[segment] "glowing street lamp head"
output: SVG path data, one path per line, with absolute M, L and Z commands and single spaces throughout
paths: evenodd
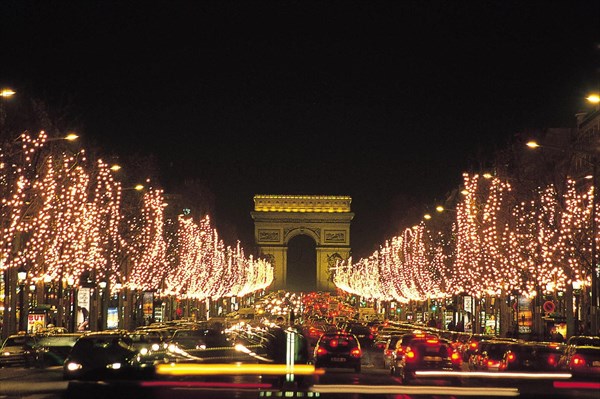
M 11 97 L 15 94 L 17 93 L 12 90 L 13 89 L 6 88 L 0 90 L 0 97 Z
M 73 141 L 79 138 L 79 136 L 74 133 L 71 133 L 64 137 L 64 139 L 69 141 Z
M 115 164 L 110 167 L 110 170 L 115 171 L 115 172 L 120 170 L 123 167 L 119 166 L 121 165 Z
M 535 141 L 530 141 L 526 143 L 527 147 L 532 148 L 538 148 L 541 146 Z
M 137 185 L 133 188 L 138 191 L 140 191 L 144 189 L 144 186 L 140 184 Z
M 442 212 L 444 211 L 444 207 L 440 205 L 436 206 L 436 211 L 438 212 Z
M 425 214 L 424 217 L 425 220 L 430 220 L 432 218 L 430 214 Z
M 599 104 L 600 102 L 600 95 L 598 94 L 591 94 L 585 99 L 589 102 L 593 104 Z

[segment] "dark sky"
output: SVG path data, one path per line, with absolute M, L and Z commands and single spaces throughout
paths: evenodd
M 574 114 L 585 106 L 583 98 L 599 86 L 600 1 L 307 1 L 45 1 L 3 0 L 0 4 L 0 84 L 12 86 L 21 96 L 42 96 L 50 101 L 73 100 L 84 126 L 81 136 L 123 156 L 136 152 L 155 155 L 160 162 L 164 185 L 169 189 L 188 176 L 205 179 L 216 196 L 216 222 L 238 226 L 243 245 L 253 238 L 252 211 L 254 194 L 350 195 L 355 216 L 351 232 L 354 257 L 366 257 L 403 225 L 396 217 L 398 204 L 432 205 L 461 183 L 461 173 L 507 144 L 515 134 L 533 128 L 574 126 Z

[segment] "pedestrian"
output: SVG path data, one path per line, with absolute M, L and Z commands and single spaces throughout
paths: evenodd
M 447 329 L 451 331 L 453 331 L 457 328 L 456 327 L 454 320 L 453 320 L 449 323 L 448 324 Z

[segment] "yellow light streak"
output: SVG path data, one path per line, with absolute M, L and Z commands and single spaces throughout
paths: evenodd
M 283 375 L 287 374 L 304 375 L 311 375 L 324 374 L 324 369 L 315 369 L 314 365 L 308 365 L 302 364 L 289 367 L 284 364 L 244 364 L 240 363 L 228 364 L 193 364 L 179 363 L 177 364 L 161 364 L 156 366 L 156 373 L 160 375 L 183 376 L 214 375 Z

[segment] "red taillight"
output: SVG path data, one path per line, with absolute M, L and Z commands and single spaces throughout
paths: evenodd
M 354 357 L 360 357 L 361 355 L 361 350 L 359 348 L 355 348 L 350 351 L 350 355 Z
M 477 344 L 476 342 L 472 342 L 471 344 L 470 342 L 470 347 L 471 349 L 475 349 L 477 348 Z
M 373 334 L 370 334 L 369 337 L 370 341 L 371 340 L 374 338 Z
M 585 358 L 582 356 L 577 354 L 576 356 L 575 354 L 571 360 L 571 365 L 575 367 L 577 367 L 584 366 L 586 363 Z
M 407 350 L 404 355 L 406 360 L 414 360 L 416 357 L 416 353 L 409 348 L 407 348 Z
M 333 348 L 336 348 L 338 345 L 338 340 L 334 340 L 336 339 L 329 341 L 329 346 Z
M 451 355 L 451 361 L 454 363 L 460 362 L 461 361 L 461 357 L 459 353 L 455 352 L 454 351 Z
M 327 350 L 321 347 L 318 347 L 316 352 L 317 356 L 323 355 L 327 354 Z
M 549 365 L 554 366 L 556 365 L 556 359 L 554 355 L 550 355 L 547 360 Z
M 437 339 L 427 339 L 426 342 L 428 344 L 438 344 L 439 342 L 439 340 Z
M 514 362 L 516 359 L 516 355 L 515 357 L 514 353 L 508 353 L 507 360 L 510 362 Z

